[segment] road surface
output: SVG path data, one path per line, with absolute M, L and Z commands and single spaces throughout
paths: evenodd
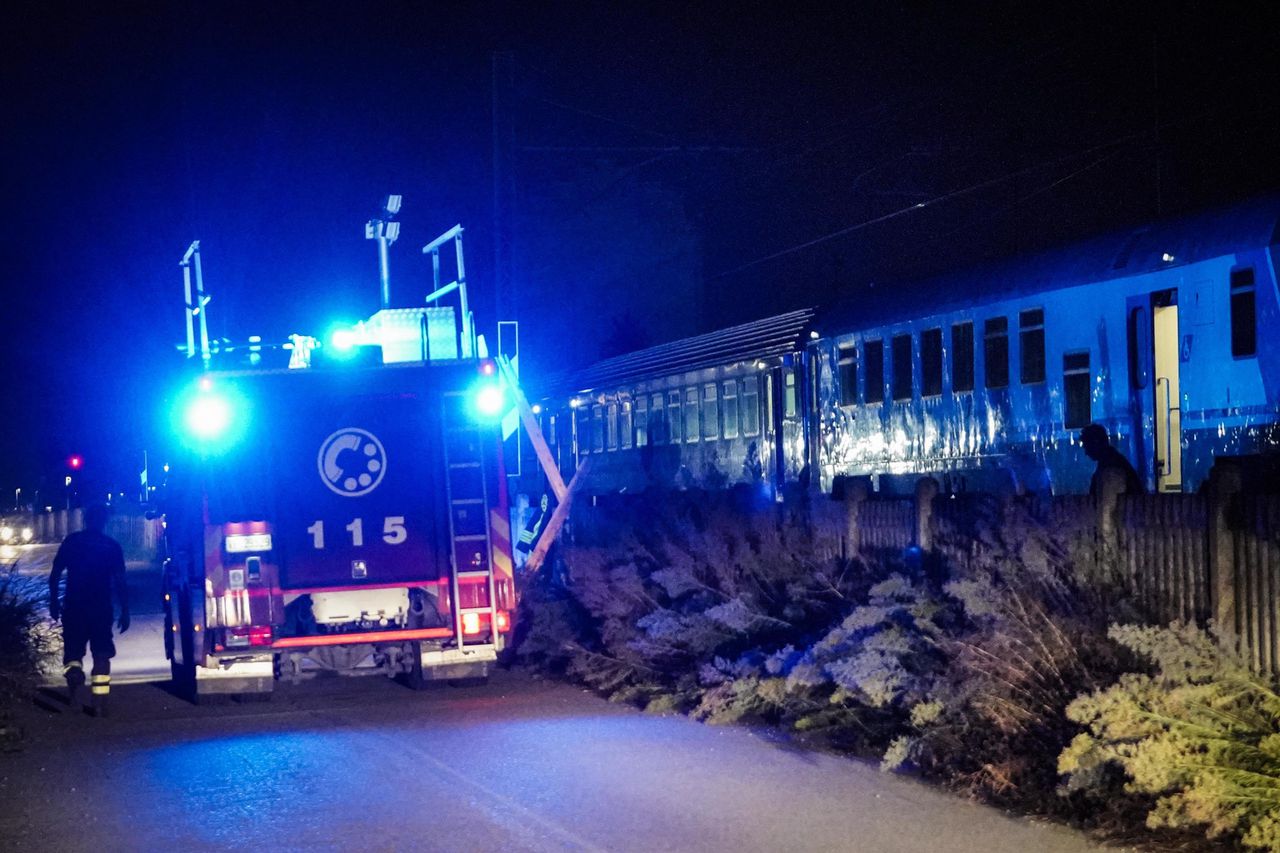
M 163 637 L 164 621 L 160 598 L 160 567 L 149 563 L 130 562 L 126 574 L 131 610 L 131 628 L 124 634 L 115 633 L 116 655 L 112 661 L 112 681 L 117 684 L 168 678 L 169 665 L 164 655 Z M 50 544 L 6 546 L 0 555 L 0 564 L 7 566 L 15 564 L 19 574 L 34 581 L 47 583 L 47 578 L 58 546 Z M 60 666 L 50 674 L 54 681 L 61 681 Z
M 520 673 L 499 672 L 486 687 L 441 688 L 417 694 L 381 677 L 321 679 L 284 688 L 268 703 L 192 707 L 155 685 L 134 684 L 113 691 L 113 717 L 103 720 L 71 715 L 52 689 L 22 715 L 31 737 L 25 751 L 0 757 L 0 849 L 52 851 L 169 850 L 274 850 L 789 851 L 906 851 L 1071 853 L 1095 849 L 1080 835 L 1062 827 L 1013 818 L 863 763 L 804 751 L 768 734 L 640 713 L 564 685 L 537 681 Z

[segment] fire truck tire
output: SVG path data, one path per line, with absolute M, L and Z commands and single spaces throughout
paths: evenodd
M 410 671 L 402 675 L 399 680 L 413 691 L 422 691 L 441 686 L 439 682 L 425 676 L 421 662 L 421 642 L 412 642 L 410 653 L 414 662 Z

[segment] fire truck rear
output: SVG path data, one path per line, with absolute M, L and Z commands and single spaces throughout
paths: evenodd
M 277 679 L 303 678 L 320 672 L 380 673 L 418 684 L 435 679 L 483 679 L 510 636 L 516 601 L 497 401 L 503 396 L 492 360 L 470 359 L 373 366 L 202 373 L 178 402 L 182 428 L 193 434 L 191 458 L 172 473 L 167 511 L 166 648 L 178 686 L 196 695 L 270 692 Z

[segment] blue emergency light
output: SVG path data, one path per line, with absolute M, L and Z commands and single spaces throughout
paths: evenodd
M 224 397 L 214 392 L 206 391 L 198 394 L 186 406 L 185 421 L 188 430 L 197 438 L 205 440 L 216 440 L 225 434 L 232 422 L 232 411 L 230 402 Z
M 484 382 L 476 387 L 473 396 L 473 401 L 477 414 L 483 418 L 490 419 L 498 417 L 503 414 L 507 407 L 505 391 L 498 382 Z
M 204 376 L 182 393 L 177 400 L 171 415 L 171 426 L 185 447 L 202 455 L 221 453 L 237 442 L 242 436 L 247 425 L 248 414 L 246 400 L 231 386 L 214 382 L 210 376 Z

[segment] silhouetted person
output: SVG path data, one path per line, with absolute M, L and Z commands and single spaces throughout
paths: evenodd
M 120 607 L 118 624 L 121 634 L 128 630 L 130 619 L 125 576 L 125 564 L 121 546 L 103 532 L 108 514 L 107 507 L 96 505 L 85 511 L 85 530 L 68 535 L 56 553 L 49 580 L 51 617 L 62 620 L 64 645 L 63 662 L 72 710 L 82 708 L 82 694 L 85 681 L 83 659 L 87 645 L 92 653 L 91 692 L 94 711 L 99 716 L 106 716 L 110 685 L 110 660 L 115 654 L 112 632 L 113 613 L 112 596 L 113 588 Z M 59 600 L 59 582 L 65 570 L 67 577 L 65 599 Z
M 1105 427 L 1095 423 L 1087 426 L 1081 431 L 1081 441 L 1086 455 L 1098 464 L 1091 480 L 1090 495 L 1097 497 L 1099 489 L 1099 484 L 1105 470 L 1114 469 L 1123 473 L 1125 485 L 1123 494 L 1144 494 L 1145 488 L 1141 479 L 1134 468 L 1123 454 L 1111 445 L 1109 434 Z

